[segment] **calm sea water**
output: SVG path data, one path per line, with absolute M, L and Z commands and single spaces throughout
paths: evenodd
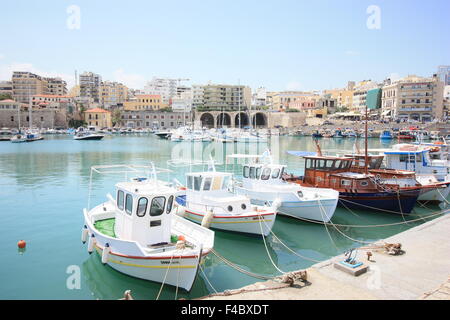
M 0 142 L 0 250 L 3 262 L 0 267 L 0 299 L 120 299 L 124 291 L 130 289 L 135 299 L 155 299 L 161 286 L 157 283 L 131 278 L 103 265 L 96 254 L 88 255 L 86 246 L 80 240 L 83 223 L 82 209 L 87 207 L 90 169 L 94 165 L 123 164 L 147 164 L 152 160 L 157 167 L 168 168 L 167 159 L 209 160 L 210 154 L 221 163 L 216 169 L 234 170 L 240 175 L 240 165 L 225 164 L 226 154 L 239 153 L 261 154 L 269 147 L 280 162 L 288 165 L 288 171 L 298 174 L 303 172 L 303 161 L 293 156 L 286 154 L 286 150 L 316 150 L 311 137 L 278 137 L 265 144 L 176 143 L 160 139 L 152 135 L 135 136 L 107 136 L 101 141 L 74 141 L 71 136 L 46 136 L 45 140 L 27 144 L 15 144 L 8 142 Z M 283 242 L 300 255 L 317 260 L 324 260 L 361 244 L 345 237 L 333 228 L 278 216 L 273 231 Z M 277 271 L 270 262 L 262 239 L 239 234 L 215 231 L 215 249 L 224 257 L 245 269 L 254 273 L 266 275 L 278 275 Z M 258 280 L 232 269 L 211 254 L 207 258 L 204 268 L 206 276 L 216 290 L 221 291 L 247 285 Z M 401 216 L 382 213 L 359 211 L 350 212 L 339 208 L 333 218 L 333 223 L 357 225 L 384 224 L 404 221 Z M 267 238 L 268 252 L 282 271 L 298 270 L 310 266 L 313 262 L 294 255 L 271 236 Z M 373 241 L 387 237 L 419 224 L 414 222 L 403 225 L 372 228 L 340 227 L 340 231 L 352 238 L 362 241 Z M 94 175 L 90 202 L 95 205 L 106 200 L 105 194 L 114 190 L 114 183 L 124 178 Z M 180 289 L 177 297 L 194 298 L 215 292 L 201 273 L 189 294 Z M 353 150 L 354 139 L 321 139 L 322 150 Z M 81 284 L 80 289 L 69 289 L 67 285 L 68 273 L 74 266 L 80 270 Z M 200 167 L 169 167 L 173 172 L 159 178 L 184 180 L 184 173 L 191 169 L 205 169 Z M 411 218 L 424 217 L 432 211 L 440 210 L 437 206 L 426 209 L 417 207 Z M 160 299 L 175 299 L 176 288 L 165 286 Z M 369 147 L 378 148 L 390 146 L 375 139 L 369 139 Z M 28 241 L 25 252 L 19 252 L 17 242 L 22 239 Z

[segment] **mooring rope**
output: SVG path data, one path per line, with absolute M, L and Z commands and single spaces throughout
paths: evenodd
M 262 236 L 265 248 L 268 256 L 272 264 L 279 273 L 284 274 L 287 272 L 282 271 L 273 261 L 267 246 L 263 230 L 262 226 L 261 219 L 265 219 L 259 214 L 258 215 L 259 219 L 259 223 L 261 232 L 261 236 Z

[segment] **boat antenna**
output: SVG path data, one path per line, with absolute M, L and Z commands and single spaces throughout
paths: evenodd
M 318 156 L 322 156 L 322 152 L 320 146 L 318 142 L 318 139 L 314 139 L 314 141 L 316 145 L 317 154 Z

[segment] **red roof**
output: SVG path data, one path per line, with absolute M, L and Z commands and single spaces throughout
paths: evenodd
M 91 109 L 84 111 L 87 113 L 110 113 L 109 111 L 99 108 L 93 108 L 95 109 Z

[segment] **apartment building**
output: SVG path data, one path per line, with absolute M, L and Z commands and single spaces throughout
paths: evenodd
M 365 80 L 360 82 L 354 87 L 352 102 L 352 108 L 349 110 L 355 113 L 361 114 L 365 114 L 365 111 L 367 103 L 366 102 L 368 91 L 374 89 L 378 88 L 378 84 L 376 82 L 369 80 Z
M 48 82 L 47 83 L 47 94 L 54 95 L 58 95 L 62 96 L 67 95 L 68 92 L 67 87 L 67 83 L 63 79 L 59 77 L 53 78 L 48 77 L 43 79 Z
M 339 89 L 324 90 L 323 93 L 326 94 L 330 94 L 332 98 L 336 99 L 337 103 L 337 107 L 351 109 L 353 106 L 353 86 L 350 86 L 350 87 Z
M 381 104 L 382 110 L 381 114 L 382 118 L 389 119 L 412 120 L 424 122 L 432 121 L 434 119 L 441 119 L 443 116 L 443 92 L 444 86 L 442 81 L 436 76 L 429 78 L 418 77 L 413 75 L 394 81 L 390 84 L 385 85 L 382 89 L 382 93 Z
M 147 83 L 143 90 L 146 95 L 158 95 L 162 98 L 162 103 L 168 105 L 170 104 L 170 99 L 177 95 L 177 91 L 178 83 L 181 79 L 159 78 L 154 77 L 152 80 Z
M 104 108 L 108 109 L 116 106 L 119 104 L 123 104 L 128 98 L 128 88 L 124 85 L 122 83 L 116 82 L 105 81 L 100 83 L 99 90 L 99 102 Z
M 204 89 L 203 85 L 193 85 L 192 88 L 192 105 L 194 108 L 199 107 L 203 107 L 204 103 Z
M 12 99 L 13 95 L 13 85 L 12 81 L 0 81 L 0 95 L 9 95 Z
M 34 74 L 30 72 L 14 71 L 12 75 L 13 95 L 14 100 L 23 103 L 29 103 L 31 97 L 40 94 L 48 94 L 48 84 L 46 79 L 38 75 Z
M 127 111 L 152 110 L 156 111 L 169 105 L 163 103 L 160 95 L 151 95 L 145 94 L 143 95 L 137 95 L 127 101 L 123 102 L 123 109 Z
M 265 87 L 258 87 L 252 94 L 252 106 L 257 107 L 263 107 L 267 105 L 267 92 Z
M 450 66 L 446 65 L 447 66 L 441 65 L 443 66 L 439 66 L 438 69 L 437 75 L 439 78 L 444 84 L 444 86 L 450 85 Z
M 92 72 L 85 72 L 79 75 L 80 97 L 91 98 L 95 102 L 100 102 L 100 87 L 102 80 L 101 76 Z
M 32 97 L 32 109 L 53 109 L 60 110 L 65 109 L 71 113 L 75 110 L 75 101 L 74 97 L 70 96 L 56 95 L 36 95 Z
M 203 86 L 203 108 L 207 110 L 237 110 L 239 109 L 244 110 L 250 108 L 251 104 L 251 91 L 250 87 L 239 85 L 208 84 L 208 85 Z

